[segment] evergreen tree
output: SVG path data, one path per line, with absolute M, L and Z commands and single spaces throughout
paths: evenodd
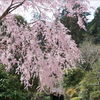
M 98 7 L 94 14 L 94 18 L 89 24 L 88 22 L 87 28 L 89 35 L 93 37 L 93 42 L 97 44 L 98 43 L 100 43 L 100 7 Z

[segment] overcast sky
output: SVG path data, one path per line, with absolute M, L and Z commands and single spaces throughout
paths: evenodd
M 91 9 L 89 9 L 89 12 L 92 14 L 86 18 L 90 19 L 87 21 L 90 21 L 95 17 L 93 16 L 96 9 L 97 8 L 100 6 L 100 0 L 88 0 L 90 1 L 90 5 L 95 7 L 95 10 Z

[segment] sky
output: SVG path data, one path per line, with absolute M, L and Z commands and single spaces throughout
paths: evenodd
M 90 22 L 94 17 L 94 13 L 96 9 L 96 8 L 100 7 L 100 0 L 87 0 L 90 1 L 90 5 L 95 7 L 95 10 L 91 9 L 89 9 L 89 12 L 92 14 L 86 18 L 90 19 L 87 21 Z

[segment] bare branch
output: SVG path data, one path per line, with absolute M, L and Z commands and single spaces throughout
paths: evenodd
M 0 20 L 2 20 L 7 14 L 11 13 L 14 10 L 23 4 L 26 0 L 23 0 L 22 2 L 17 2 L 21 4 L 16 5 L 17 3 L 16 4 L 13 4 L 13 2 L 14 0 L 12 0 L 12 2 L 11 3 L 10 6 L 5 10 L 5 12 L 0 16 Z M 14 5 L 15 5 L 15 6 Z
M 12 0 L 11 5 L 12 5 L 14 0 Z

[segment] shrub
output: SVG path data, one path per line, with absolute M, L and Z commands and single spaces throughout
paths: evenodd
M 90 100 L 100 100 L 100 91 L 98 90 L 99 91 L 95 91 L 90 94 Z

